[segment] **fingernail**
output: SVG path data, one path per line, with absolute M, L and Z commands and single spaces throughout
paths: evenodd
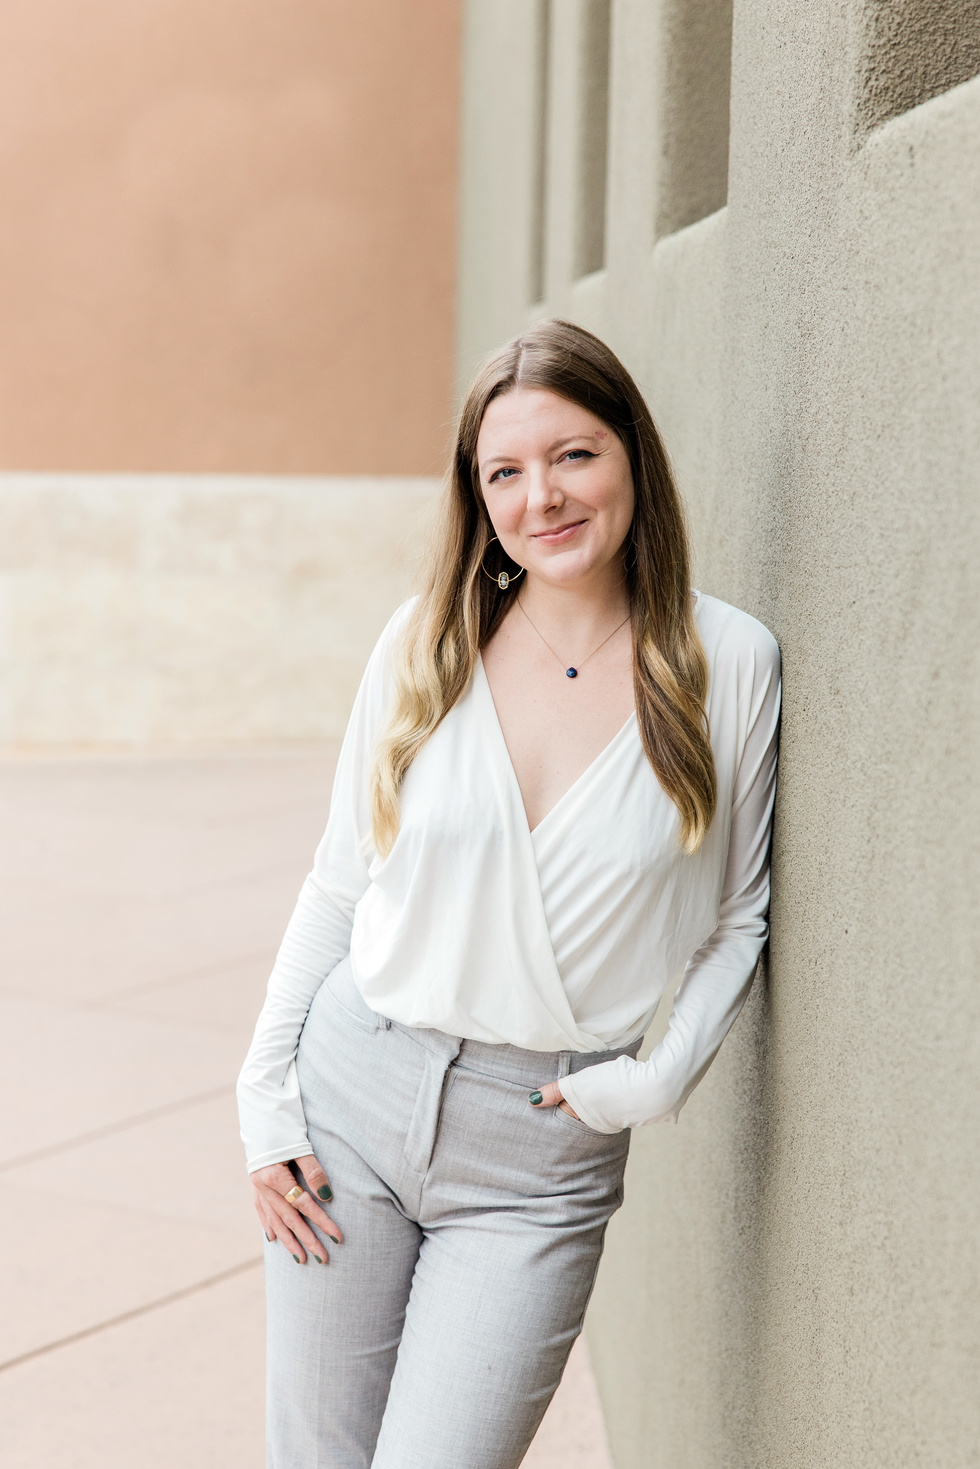
M 536 1106 L 540 1105 L 543 1100 L 543 1095 L 541 1091 L 532 1091 L 529 1095 L 529 1101 L 531 1105 Z
M 323 1264 L 323 1259 L 318 1255 L 314 1253 L 313 1258 L 319 1263 Z
M 301 1263 L 298 1255 L 293 1254 L 292 1257 L 296 1263 Z
M 333 1195 L 331 1188 L 325 1184 L 317 1190 L 319 1197 L 324 1200 L 328 1200 L 332 1199 Z
M 267 1233 L 266 1232 L 265 1236 L 268 1242 L 273 1243 L 273 1236 Z
M 328 1235 L 328 1237 L 335 1245 L 339 1245 L 340 1239 L 332 1235 Z

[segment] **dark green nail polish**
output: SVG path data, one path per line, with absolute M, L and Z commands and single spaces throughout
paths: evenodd
M 273 1243 L 273 1236 L 267 1233 L 266 1233 L 265 1237 L 269 1243 Z
M 532 1091 L 529 1095 L 529 1101 L 532 1105 L 537 1106 L 541 1104 L 543 1100 L 543 1095 L 541 1091 Z
M 318 1255 L 314 1253 L 314 1259 L 319 1263 L 323 1264 L 323 1259 Z
M 335 1245 L 339 1245 L 340 1241 L 337 1237 L 330 1235 L 328 1237 Z
M 319 1197 L 324 1200 L 329 1201 L 333 1196 L 331 1188 L 325 1184 L 317 1190 Z
M 293 1258 L 296 1263 L 300 1263 L 300 1259 L 298 1255 L 293 1254 L 292 1258 Z

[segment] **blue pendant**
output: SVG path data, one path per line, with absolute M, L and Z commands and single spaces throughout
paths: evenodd
M 576 678 L 578 675 L 578 670 L 573 667 L 569 667 L 566 671 L 566 676 L 569 678 Z

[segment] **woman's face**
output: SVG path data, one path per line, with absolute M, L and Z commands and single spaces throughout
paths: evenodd
M 587 410 L 551 392 L 539 389 L 516 389 L 491 400 L 484 416 L 477 443 L 480 483 L 493 529 L 506 553 L 531 575 L 561 586 L 588 580 L 616 567 L 634 514 L 634 490 L 626 449 L 616 434 Z

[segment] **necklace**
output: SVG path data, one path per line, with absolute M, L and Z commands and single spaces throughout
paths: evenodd
M 566 676 L 571 679 L 577 678 L 580 669 L 622 628 L 630 619 L 628 615 L 578 666 L 570 666 L 565 669 Z M 563 661 L 543 636 L 523 607 L 521 602 L 517 600 L 516 604 L 546 648 L 547 648 L 561 665 Z

